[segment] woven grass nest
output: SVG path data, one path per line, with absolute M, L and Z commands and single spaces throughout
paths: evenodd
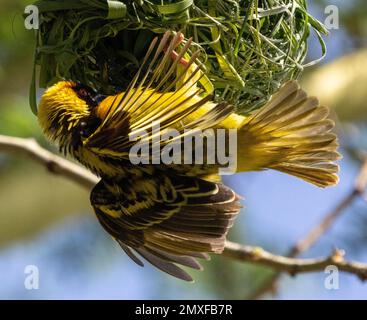
M 182 31 L 187 38 L 192 37 L 195 49 L 199 48 L 203 52 L 200 56 L 200 64 L 214 87 L 214 96 L 217 101 L 226 100 L 235 104 L 239 112 L 246 113 L 264 104 L 272 93 L 285 81 L 296 78 L 304 68 L 303 62 L 307 51 L 307 40 L 312 29 L 317 33 L 323 53 L 325 48 L 321 35 L 326 33 L 324 26 L 308 13 L 305 0 L 192 0 L 165 1 L 125 0 L 118 1 L 96 0 L 40 0 L 35 3 L 40 11 L 40 27 L 37 33 L 34 76 L 30 96 L 32 110 L 36 112 L 36 88 L 44 88 L 62 79 L 70 79 L 81 82 L 107 94 L 112 94 L 126 87 L 134 74 L 152 39 L 169 29 Z

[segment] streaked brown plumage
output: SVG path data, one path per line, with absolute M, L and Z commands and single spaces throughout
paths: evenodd
M 200 265 L 195 258 L 208 258 L 206 252 L 221 253 L 225 242 L 225 237 L 235 218 L 240 208 L 238 196 L 230 189 L 219 183 L 213 183 L 194 177 L 166 173 L 154 175 L 144 175 L 140 178 L 124 179 L 120 181 L 102 179 L 93 190 L 91 196 L 91 201 L 100 222 L 107 232 L 113 236 L 129 256 L 138 264 L 143 265 L 130 248 L 132 248 L 139 254 L 158 268 L 170 274 L 185 280 L 193 280 L 186 273 L 172 263 L 176 262 L 182 265 L 200 269 Z

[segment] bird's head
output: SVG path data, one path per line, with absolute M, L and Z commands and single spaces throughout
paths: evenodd
M 38 119 L 41 127 L 44 133 L 50 140 L 58 142 L 61 147 L 68 145 L 74 140 L 81 137 L 85 134 L 93 109 L 98 105 L 97 97 L 98 95 L 92 88 L 72 81 L 60 81 L 46 90 L 41 99 L 38 111 Z

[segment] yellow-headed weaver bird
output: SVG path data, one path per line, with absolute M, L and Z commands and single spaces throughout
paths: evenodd
M 273 169 L 293 175 L 320 187 L 332 186 L 338 182 L 338 166 L 333 162 L 339 158 L 337 138 L 331 131 L 335 124 L 328 118 L 328 108 L 320 106 L 316 98 L 308 97 L 295 80 L 288 82 L 275 93 L 267 104 L 247 117 L 236 114 L 233 106 L 225 102 L 214 103 L 210 94 L 206 93 L 199 84 L 204 74 L 196 63 L 199 52 L 191 52 L 191 39 L 180 44 L 181 33 L 166 32 L 161 38 L 153 40 L 135 76 L 125 91 L 113 96 L 105 96 L 84 85 L 71 81 L 60 81 L 45 91 L 40 101 L 38 113 L 39 123 L 47 137 L 58 144 L 61 151 L 68 153 L 102 179 L 92 190 L 90 199 L 98 219 L 104 228 L 120 245 L 129 257 L 139 265 L 143 265 L 139 255 L 152 264 L 167 273 L 184 280 L 193 280 L 180 266 L 202 269 L 196 258 L 208 259 L 208 253 L 221 253 L 224 249 L 227 233 L 240 209 L 239 196 L 221 183 L 218 173 L 219 165 L 132 164 L 129 158 L 129 150 L 135 144 L 129 137 L 150 128 L 153 121 L 159 121 L 161 133 L 173 127 L 184 137 L 184 129 L 203 130 L 210 128 L 237 129 L 237 172 Z M 151 141 L 148 135 L 140 138 Z

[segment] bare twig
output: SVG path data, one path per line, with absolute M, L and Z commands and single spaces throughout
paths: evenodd
M 272 254 L 259 247 L 246 246 L 228 241 L 224 250 L 223 255 L 229 258 L 241 261 L 270 267 L 280 272 L 287 272 L 292 275 L 300 273 L 322 271 L 329 265 L 335 265 L 342 271 L 357 275 L 362 281 L 367 280 L 367 264 L 356 262 L 349 262 L 344 260 L 344 252 L 341 250 L 337 250 L 327 257 L 312 259 L 299 259 Z M 85 169 L 42 148 L 37 142 L 32 139 L 28 139 L 5 136 L 0 135 L 0 152 L 18 154 L 23 154 L 42 165 L 51 173 L 63 176 L 89 189 L 93 187 L 98 180 L 98 178 Z M 316 228 L 289 253 L 296 255 L 313 244 L 321 234 L 323 234 L 333 221 L 340 213 L 355 197 L 355 193 L 362 194 L 367 181 L 367 161 L 361 174 L 357 180 L 354 192 L 345 200 Z
M 327 266 L 332 265 L 336 266 L 340 270 L 357 275 L 361 280 L 366 281 L 367 279 L 367 264 L 356 262 L 348 262 L 344 260 L 345 251 L 341 250 L 335 250 L 331 255 L 327 257 L 307 259 L 298 259 L 272 254 L 259 247 L 247 246 L 227 241 L 225 249 L 223 253 L 224 256 L 244 262 L 256 263 L 256 264 L 270 267 L 281 272 L 286 272 L 293 276 L 300 273 L 320 271 L 324 271 Z
M 25 155 L 42 165 L 50 172 L 54 174 L 63 176 L 89 189 L 90 189 L 98 182 L 98 178 L 85 169 L 44 149 L 33 139 L 29 139 L 6 136 L 0 135 L 0 152 L 19 154 Z
M 296 243 L 294 247 L 292 247 L 286 256 L 290 258 L 295 258 L 312 247 L 319 238 L 329 230 L 329 229 L 336 220 L 344 211 L 357 197 L 361 196 L 363 197 L 367 184 L 367 158 L 363 164 L 355 181 L 354 187 L 345 198 L 340 201 L 337 206 L 322 219 L 307 235 Z M 269 292 L 276 292 L 277 283 L 280 277 L 282 272 L 278 271 L 271 276 L 265 282 L 257 291 L 252 294 L 250 298 L 256 299 Z

